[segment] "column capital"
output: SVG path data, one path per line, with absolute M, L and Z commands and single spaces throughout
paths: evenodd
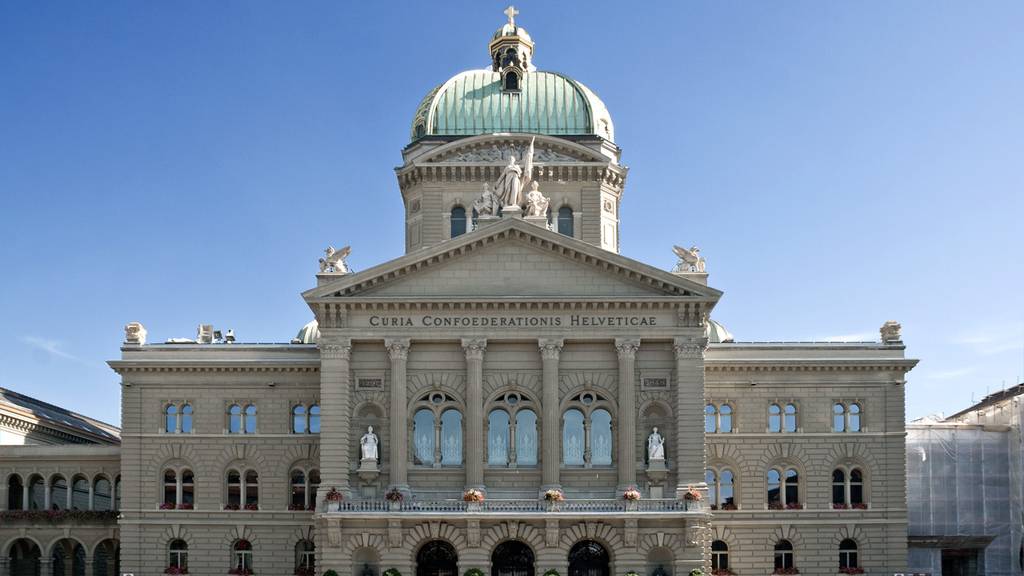
M 391 360 L 407 360 L 410 346 L 410 339 L 385 339 L 385 347 L 386 347 Z
M 549 360 L 549 359 L 558 360 L 560 355 L 561 350 L 564 344 L 564 340 L 559 338 L 560 339 L 539 339 L 538 344 L 542 359 Z
M 686 359 L 696 360 L 703 359 L 709 340 L 705 337 L 682 337 L 674 339 L 673 349 L 677 360 Z
M 634 358 L 640 346 L 640 338 L 615 338 L 615 346 L 620 359 L 629 358 Z
M 482 360 L 487 344 L 487 339 L 462 339 L 461 344 L 464 350 L 465 354 L 467 360 Z
M 351 339 L 343 339 L 337 341 L 327 342 L 319 344 L 319 348 L 321 353 L 321 357 L 327 359 L 332 359 L 349 360 L 351 351 Z

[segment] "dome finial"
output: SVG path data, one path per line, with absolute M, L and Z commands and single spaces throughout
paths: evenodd
M 519 12 L 513 5 L 509 5 L 503 12 L 508 18 L 509 22 L 508 21 L 509 26 L 515 27 L 515 19 L 514 21 L 515 16 L 519 14 Z

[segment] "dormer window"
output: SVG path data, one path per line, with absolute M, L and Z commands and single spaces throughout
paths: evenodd
M 502 81 L 502 86 L 504 91 L 520 91 L 520 77 L 518 73 L 509 69 L 504 74 Z

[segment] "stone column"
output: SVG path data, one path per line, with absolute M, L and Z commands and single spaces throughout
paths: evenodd
M 409 491 L 407 476 L 408 454 L 407 415 L 407 363 L 410 345 L 410 339 L 388 339 L 384 342 L 389 354 L 391 371 L 390 392 L 390 486 L 405 492 Z
M 618 355 L 618 423 L 617 427 L 618 485 L 620 490 L 636 485 L 636 388 L 635 365 L 636 354 L 640 344 L 640 339 L 621 339 L 616 339 L 615 344 Z
M 465 452 L 466 488 L 484 489 L 483 475 L 483 455 L 484 451 L 482 374 L 483 358 L 486 347 L 486 339 L 462 339 L 466 360 L 466 433 Z
M 322 499 L 330 487 L 335 487 L 347 497 L 351 495 L 350 488 L 350 456 L 352 449 L 350 442 L 350 397 L 351 393 L 350 370 L 351 342 L 347 339 L 328 339 L 319 345 L 321 356 L 321 388 L 320 392 L 321 412 L 320 457 L 321 485 L 324 489 L 318 491 L 318 501 Z
M 677 402 L 675 419 L 677 428 L 676 449 L 676 458 L 677 498 L 681 498 L 689 486 L 703 486 L 706 455 L 706 447 L 703 421 L 704 399 L 704 353 L 708 340 L 702 336 L 696 337 L 675 338 L 674 349 L 676 361 L 676 383 Z
M 540 339 L 539 344 L 542 361 L 542 418 L 541 422 L 542 434 L 542 492 L 551 489 L 560 489 L 560 462 L 561 420 L 559 406 L 559 359 L 563 343 L 563 339 Z

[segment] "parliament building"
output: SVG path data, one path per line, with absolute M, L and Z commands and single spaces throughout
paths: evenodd
M 349 249 L 328 250 L 304 299 L 316 319 L 281 344 L 245 344 L 202 325 L 195 339 L 149 343 L 142 323 L 128 324 L 120 358 L 109 363 L 121 380 L 120 430 L 4 389 L 0 403 L 0 576 L 220 574 L 382 576 L 681 576 L 693 574 L 891 574 L 907 568 L 907 508 L 905 470 L 905 376 L 917 362 L 905 357 L 898 323 L 886 321 L 876 343 L 741 342 L 711 318 L 723 292 L 711 286 L 700 250 L 676 247 L 679 265 L 665 270 L 619 255 L 620 207 L 626 199 L 627 178 L 611 115 L 594 91 L 567 75 L 537 69 L 533 41 L 509 8 L 506 22 L 489 38 L 486 68 L 458 73 L 428 92 L 414 112 L 396 176 L 405 218 L 405 255 L 355 273 L 344 262 Z

